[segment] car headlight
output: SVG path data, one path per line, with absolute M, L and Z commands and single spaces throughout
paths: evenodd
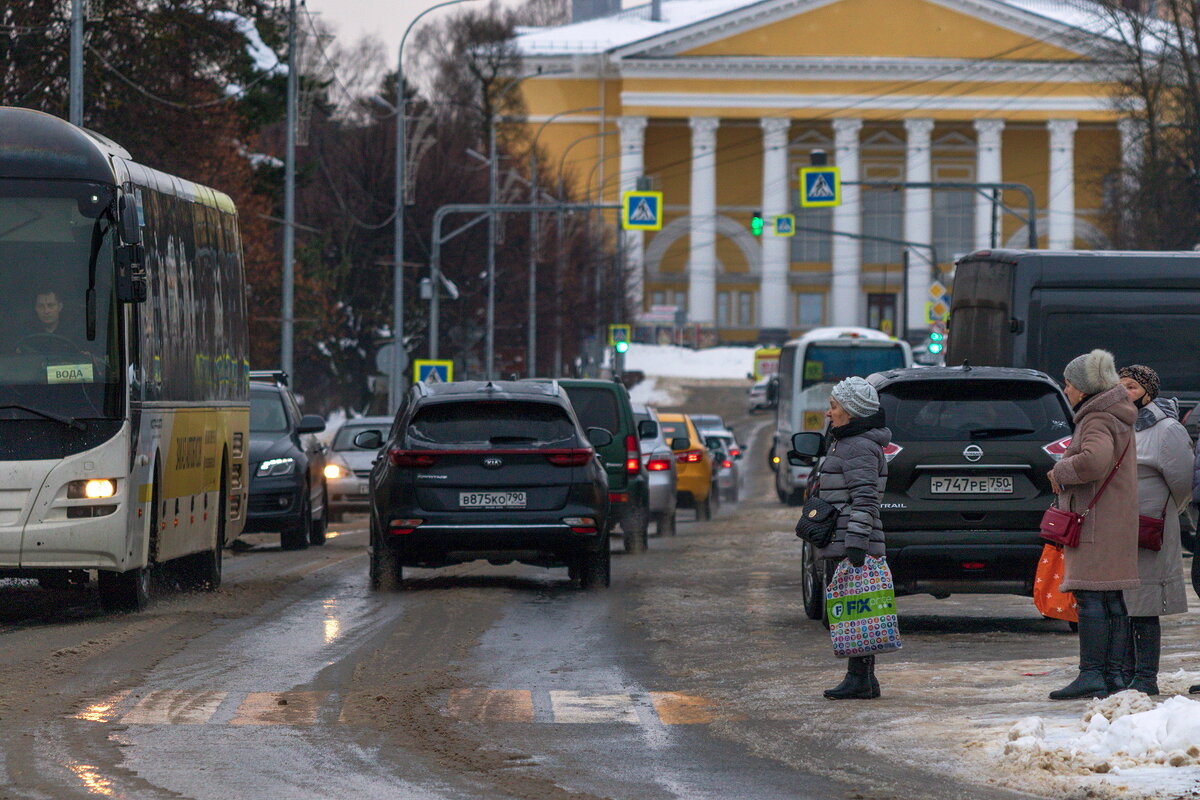
M 292 474 L 295 470 L 295 458 L 281 458 L 269 459 L 260 463 L 256 472 L 256 477 L 270 477 L 287 475 Z
M 347 472 L 343 467 L 335 463 L 328 463 L 323 470 L 325 479 L 335 480 L 346 476 Z

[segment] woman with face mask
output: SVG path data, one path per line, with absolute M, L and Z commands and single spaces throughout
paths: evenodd
M 1159 616 L 1187 612 L 1179 514 L 1190 500 L 1192 456 L 1190 436 L 1178 419 L 1178 407 L 1176 401 L 1159 398 L 1159 377 L 1152 368 L 1133 364 L 1119 370 L 1120 381 L 1130 399 L 1138 409 L 1135 431 L 1139 515 L 1163 521 L 1161 550 L 1138 547 L 1138 570 L 1142 586 L 1124 591 L 1124 599 L 1131 621 L 1131 634 L 1127 644 L 1122 676 L 1126 687 L 1152 696 L 1158 694 L 1157 678 L 1161 645 Z

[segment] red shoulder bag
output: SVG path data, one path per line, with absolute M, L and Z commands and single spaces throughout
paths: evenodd
M 1040 526 L 1040 532 L 1043 539 L 1060 546 L 1078 547 L 1084 522 L 1087 516 L 1098 501 L 1119 469 L 1128 450 L 1129 442 L 1107 477 L 1082 514 L 1052 506 L 1045 511 Z

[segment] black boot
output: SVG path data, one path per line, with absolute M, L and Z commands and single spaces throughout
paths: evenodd
M 1126 688 L 1157 697 L 1159 693 L 1157 682 L 1161 645 L 1161 631 L 1158 617 L 1131 617 L 1132 635 L 1131 639 L 1135 653 L 1135 663 L 1134 676 Z
M 872 698 L 877 698 L 881 696 L 881 690 L 878 680 L 875 675 L 875 655 L 866 656 L 868 663 L 868 671 L 872 692 Z
M 1105 667 L 1109 647 L 1110 629 L 1109 620 L 1105 614 L 1104 603 L 1101 592 L 1089 591 L 1079 591 L 1075 593 L 1079 616 L 1079 644 L 1080 650 L 1079 673 L 1075 680 L 1065 687 L 1050 693 L 1049 699 L 1056 700 L 1103 697 L 1108 695 L 1108 687 L 1105 678 Z
M 871 699 L 879 695 L 874 692 L 871 680 L 871 663 L 874 657 L 849 657 L 846 676 L 838 686 L 823 693 L 827 699 Z
M 1105 680 L 1109 695 L 1125 689 L 1133 678 L 1133 661 L 1129 657 L 1132 652 L 1132 636 L 1130 619 L 1127 613 L 1122 591 L 1103 591 L 1106 615 L 1109 625 L 1109 639 L 1105 662 Z

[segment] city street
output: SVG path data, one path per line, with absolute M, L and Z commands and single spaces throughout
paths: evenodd
M 1065 623 L 1041 619 L 1027 598 L 1002 596 L 906 597 L 899 602 L 905 649 L 879 661 L 880 701 L 831 703 L 820 695 L 842 675 L 823 627 L 805 618 L 800 602 L 799 545 L 791 531 L 794 510 L 777 504 L 766 467 L 767 415 L 745 417 L 742 386 L 710 386 L 691 390 L 687 408 L 722 413 L 751 445 L 745 499 L 702 524 L 682 509 L 677 537 L 651 539 L 647 554 L 627 557 L 614 536 L 612 588 L 584 593 L 562 571 L 478 563 L 442 570 L 421 570 L 397 593 L 368 590 L 365 517 L 355 516 L 334 530 L 326 547 L 284 553 L 273 535 L 244 536 L 253 547 L 227 553 L 224 586 L 215 594 L 164 593 L 142 614 L 103 615 L 92 589 L 54 595 L 12 581 L 0 586 L 0 690 L 2 798 L 245 798 L 687 798 L 993 798 L 1027 796 L 1004 787 L 1060 798 L 1095 783 L 1094 797 L 1135 796 L 1114 784 L 1004 758 L 1007 730 L 1022 716 L 1083 714 L 1084 702 L 1052 707 L 1043 697 L 1073 674 L 1076 644 Z M 1184 660 L 1200 632 L 1193 612 L 1164 619 L 1164 687 L 1177 669 L 1200 669 Z

